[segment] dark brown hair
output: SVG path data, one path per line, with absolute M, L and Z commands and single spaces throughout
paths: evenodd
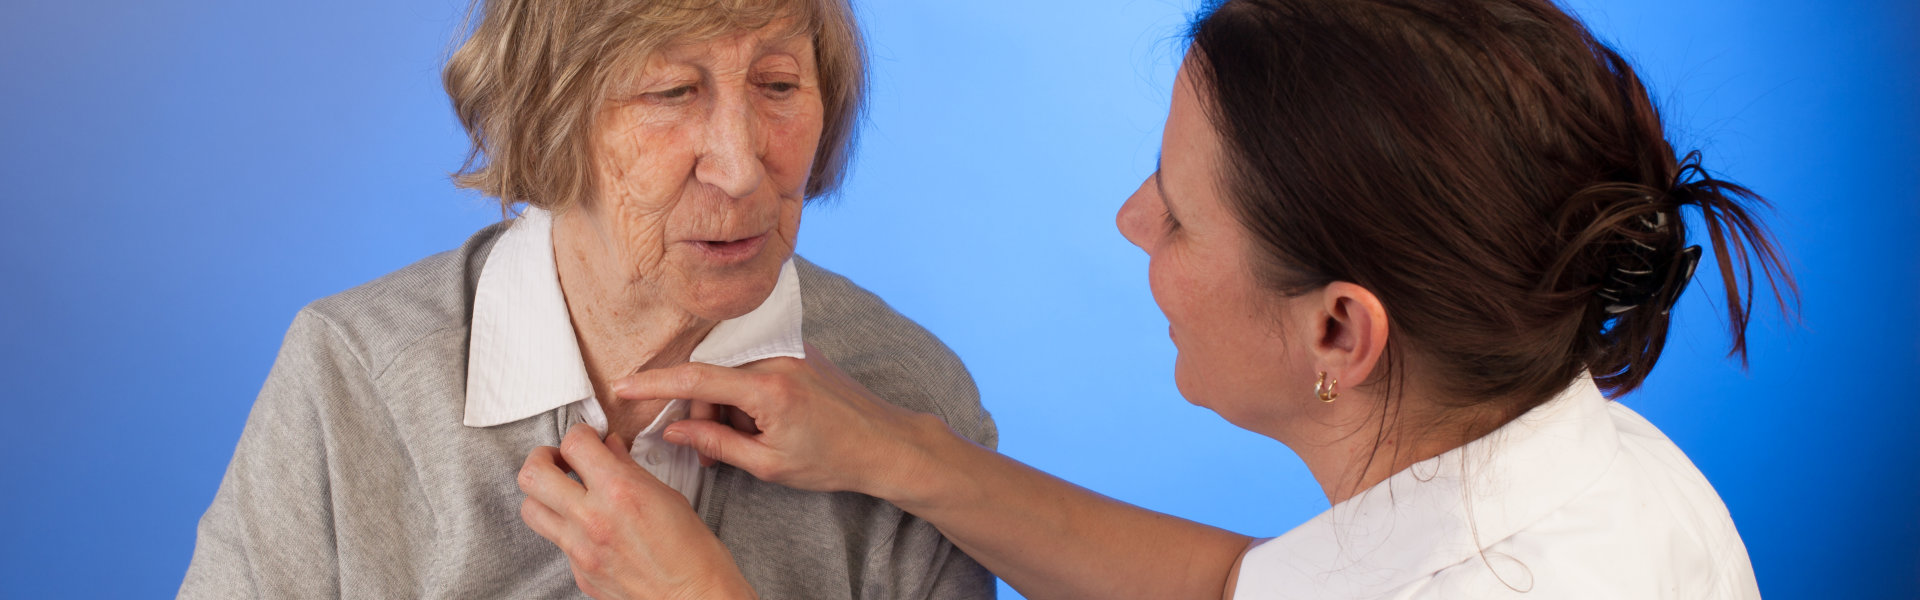
M 1387 309 L 1391 333 L 1384 362 L 1369 381 L 1396 388 L 1409 352 L 1420 360 L 1425 384 L 1450 406 L 1496 406 L 1509 419 L 1555 395 L 1587 370 L 1612 397 L 1632 391 L 1645 380 L 1665 346 L 1671 304 L 1692 274 L 1683 208 L 1694 207 L 1708 232 L 1727 296 L 1733 353 L 1744 357 L 1756 262 L 1785 311 L 1797 291 L 1769 235 L 1751 211 L 1766 204 L 1748 189 L 1708 176 L 1695 153 L 1679 158 L 1666 140 L 1659 112 L 1628 62 L 1548 0 L 1230 0 L 1205 8 L 1192 26 L 1189 66 L 1224 146 L 1223 187 L 1252 238 L 1261 281 L 1280 294 L 1295 295 L 1340 280 L 1372 291 Z

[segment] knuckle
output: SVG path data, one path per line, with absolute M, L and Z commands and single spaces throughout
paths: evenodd
M 725 442 L 716 436 L 703 436 L 694 438 L 694 447 L 698 453 L 711 457 L 723 456 Z
M 586 581 L 604 573 L 605 563 L 595 552 L 585 552 L 571 558 L 576 574 L 576 583 L 582 586 L 590 585 Z
M 683 391 L 695 389 L 705 382 L 707 377 L 703 370 L 694 367 L 690 365 L 679 369 L 675 376 L 675 382 L 676 388 Z
M 523 521 L 531 526 L 535 521 L 535 517 L 538 513 L 535 500 L 528 498 L 522 501 L 519 513 Z
M 797 390 L 797 383 L 789 376 L 782 374 L 768 374 L 761 377 L 760 387 L 766 391 L 770 399 L 777 401 L 783 401 L 792 397 Z
M 588 543 L 596 547 L 608 545 L 614 538 L 613 523 L 604 516 L 596 513 L 587 513 L 578 519 L 581 534 Z
M 560 452 L 565 455 L 573 455 L 578 453 L 581 449 L 581 445 L 586 443 L 584 434 L 582 429 L 576 428 L 565 436 L 562 440 L 560 448 Z
M 604 492 L 608 501 L 617 506 L 625 506 L 629 507 L 643 505 L 645 500 L 643 491 L 635 484 L 623 480 L 609 483 L 604 486 Z

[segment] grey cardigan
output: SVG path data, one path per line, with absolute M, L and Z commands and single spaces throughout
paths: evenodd
M 479 272 L 504 223 L 483 229 L 457 250 L 439 254 L 366 284 L 313 303 L 297 314 L 249 418 L 216 498 L 199 523 L 197 544 L 179 595 L 184 598 L 495 598 L 580 597 L 563 553 L 529 529 L 518 516 L 517 470 L 533 447 L 558 444 L 562 431 L 558 411 L 490 428 L 462 426 L 471 309 Z M 706 470 L 699 512 L 763 598 L 991 598 L 994 578 L 927 523 L 877 499 L 852 493 L 811 493 L 784 488 L 724 465 Z M 961 362 L 935 337 L 847 279 L 798 259 L 806 341 L 877 394 L 905 407 L 942 416 L 956 431 L 991 448 L 997 432 Z

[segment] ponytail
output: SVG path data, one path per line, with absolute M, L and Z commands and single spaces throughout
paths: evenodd
M 1739 356 L 1743 367 L 1747 366 L 1747 330 L 1752 314 L 1756 262 L 1783 314 L 1791 314 L 1798 302 L 1798 289 L 1769 232 L 1752 213 L 1757 208 L 1772 208 L 1763 198 L 1741 185 L 1714 178 L 1700 165 L 1701 154 L 1695 150 L 1680 160 L 1664 190 L 1636 184 L 1609 183 L 1592 186 L 1578 193 L 1569 207 L 1601 207 L 1597 215 L 1582 219 L 1586 224 L 1549 271 L 1548 285 L 1557 288 L 1575 273 L 1589 273 L 1587 285 L 1570 288 L 1570 293 L 1591 294 L 1580 340 L 1588 367 L 1601 387 L 1615 396 L 1635 390 L 1645 380 L 1663 351 L 1671 319 L 1670 310 L 1689 283 L 1702 254 L 1700 246 L 1688 245 L 1683 210 L 1695 207 L 1706 230 L 1725 292 L 1731 342 L 1729 356 Z

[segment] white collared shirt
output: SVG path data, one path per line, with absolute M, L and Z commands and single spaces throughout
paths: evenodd
M 1263 541 L 1244 556 L 1235 591 L 1235 598 L 1371 599 L 1510 598 L 1758 599 L 1759 594 L 1747 552 L 1722 501 L 1687 457 L 1649 422 L 1623 405 L 1605 400 L 1590 378 L 1583 377 L 1566 391 L 1486 437 L 1417 464 L 1277 538 Z
M 586 423 L 604 435 L 608 427 L 608 418 L 589 380 L 557 274 L 552 242 L 552 220 L 549 212 L 530 206 L 498 239 L 483 265 L 475 296 L 468 361 L 464 423 L 468 427 L 490 427 L 558 410 L 563 424 Z M 781 269 L 777 284 L 762 305 L 747 314 L 718 323 L 691 353 L 690 361 L 732 367 L 772 357 L 804 358 L 801 293 L 795 266 L 790 259 Z M 689 448 L 668 443 L 660 438 L 667 425 L 688 417 L 689 402 L 676 398 L 631 442 L 631 457 L 644 468 L 697 504 L 702 479 L 697 454 Z

